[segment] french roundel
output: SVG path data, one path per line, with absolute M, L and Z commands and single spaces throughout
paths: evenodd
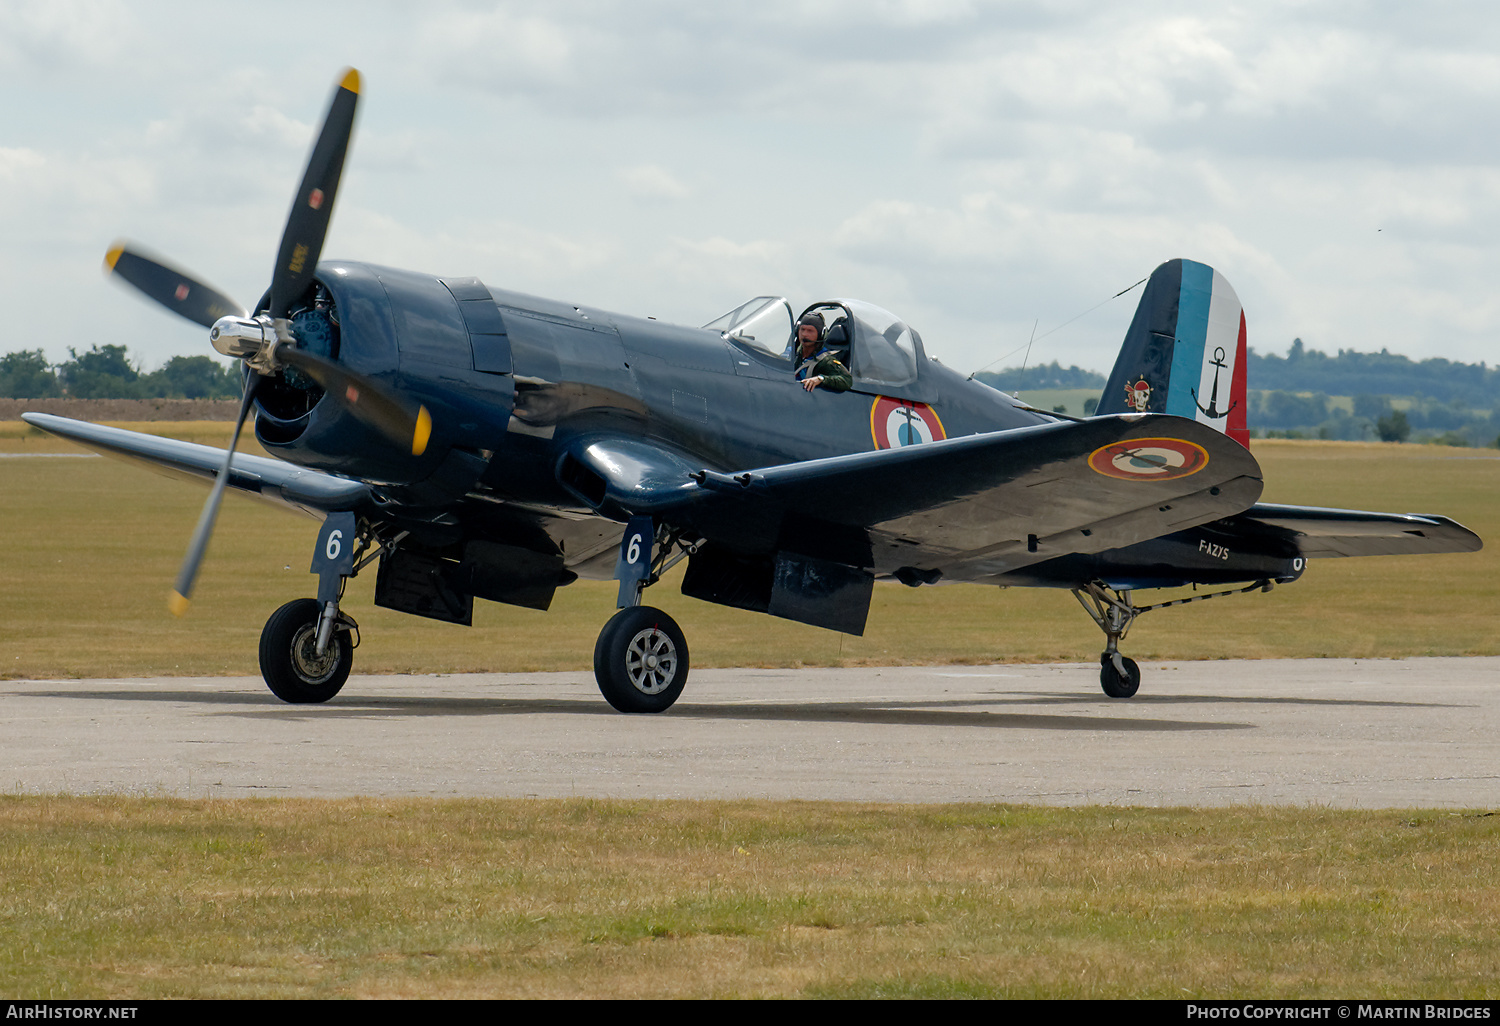
M 1106 476 L 1124 480 L 1145 481 L 1162 481 L 1185 477 L 1197 472 L 1208 464 L 1209 458 L 1207 451 L 1194 443 L 1179 439 L 1167 438 L 1144 438 L 1116 442 L 1097 449 L 1089 457 L 1089 466 L 1095 471 Z
M 886 449 L 945 439 L 946 435 L 942 424 L 935 411 L 925 404 L 882 396 L 877 398 L 872 407 L 871 418 L 872 438 L 877 449 Z

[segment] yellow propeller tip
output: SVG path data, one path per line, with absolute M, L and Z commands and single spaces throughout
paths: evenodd
M 424 406 L 420 406 L 412 442 L 412 455 L 417 456 L 423 455 L 430 437 L 432 424 L 430 415 Z
M 171 594 L 168 600 L 168 609 L 176 616 L 180 617 L 184 615 L 190 603 L 189 599 L 174 590 Z
M 360 93 L 361 77 L 357 69 L 350 67 L 341 80 L 340 87 L 356 94 Z
M 106 273 L 111 273 L 115 267 L 118 260 L 124 251 L 124 246 L 117 244 L 108 250 L 105 256 L 105 265 Z

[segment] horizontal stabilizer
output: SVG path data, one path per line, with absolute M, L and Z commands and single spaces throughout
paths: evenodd
M 1483 546 L 1479 536 L 1451 519 L 1435 515 L 1401 514 L 1257 503 L 1233 519 L 1238 522 L 1247 522 L 1289 538 L 1305 558 L 1319 558 L 1467 552 L 1477 551 Z

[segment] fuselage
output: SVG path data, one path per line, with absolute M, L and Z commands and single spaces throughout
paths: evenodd
M 556 463 L 568 440 L 599 433 L 648 438 L 691 457 L 708 469 L 730 472 L 881 448 L 929 437 L 953 437 L 1049 422 L 1050 418 L 1023 408 L 1014 399 L 926 358 L 917 338 L 914 379 L 897 387 L 877 386 L 856 375 L 850 392 L 807 391 L 794 379 L 794 361 L 715 331 L 623 315 L 488 287 L 473 278 L 441 278 L 361 264 L 322 264 L 319 277 L 332 294 L 340 326 L 339 361 L 424 403 L 433 412 L 434 438 L 423 457 L 410 457 L 370 437 L 332 403 L 317 403 L 308 411 L 278 409 L 275 398 L 260 403 L 257 431 L 263 445 L 298 464 L 418 490 L 457 452 L 480 458 L 486 466 L 477 480 L 516 501 L 568 506 L 572 498 L 557 478 Z M 906 416 L 927 417 L 926 433 L 891 434 L 885 422 L 898 405 Z
M 337 360 L 428 407 L 435 426 L 425 454 L 402 453 L 355 421 L 339 404 L 287 390 L 265 392 L 258 403 L 257 438 L 291 462 L 373 482 L 380 507 L 375 512 L 435 551 L 460 551 L 475 540 L 557 554 L 571 574 L 599 578 L 612 577 L 623 516 L 605 506 L 569 471 L 568 452 L 592 437 L 643 439 L 700 469 L 728 473 L 910 444 L 1051 423 L 1052 419 L 927 357 L 918 335 L 909 334 L 910 366 L 895 383 L 863 374 L 859 337 L 851 339 L 854 386 L 846 393 L 801 387 L 791 358 L 715 330 L 672 325 L 493 288 L 474 278 L 443 278 L 355 263 L 324 263 L 318 270 L 337 314 Z M 1016 583 L 1068 586 L 1094 578 L 1167 583 L 1254 579 L 1272 565 L 1284 571 L 1286 552 L 1249 552 L 1242 539 L 1203 535 L 1209 525 L 1142 549 L 1033 565 Z M 1228 563 L 1217 555 L 1226 550 L 1248 557 Z

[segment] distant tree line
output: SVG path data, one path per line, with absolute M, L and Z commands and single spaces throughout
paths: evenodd
M 32 399 L 58 397 L 101 399 L 161 398 L 234 398 L 240 396 L 240 378 L 237 368 L 224 366 L 209 356 L 172 357 L 162 368 L 148 373 L 128 359 L 126 348 L 120 345 L 96 345 L 84 353 L 69 349 L 70 358 L 55 366 L 48 363 L 42 350 L 13 352 L 0 357 L 0 398 Z
M 1250 348 L 1247 353 L 1247 382 L 1252 389 L 1329 395 L 1417 397 L 1486 410 L 1500 406 L 1500 366 L 1491 369 L 1485 362 L 1467 364 L 1436 357 L 1418 362 L 1384 350 L 1374 354 L 1340 349 L 1334 356 L 1307 348 L 1300 338 L 1294 339 L 1287 356 L 1263 355 Z M 1024 368 L 1016 367 L 977 374 L 975 378 L 1002 390 L 1102 388 L 1106 375 L 1072 366 L 1064 368 L 1054 359 L 1053 363 Z
M 1500 410 L 1474 410 L 1457 401 L 1445 403 L 1423 398 L 1394 399 L 1384 395 L 1357 395 L 1352 398 L 1352 411 L 1321 393 L 1306 394 L 1281 391 L 1251 391 L 1248 422 L 1264 436 L 1277 437 L 1399 441 L 1432 441 L 1453 445 L 1494 445 L 1500 430 Z
M 1024 368 L 1014 367 L 992 372 L 982 372 L 975 375 L 976 379 L 1002 391 L 1013 393 L 1020 390 L 1103 388 L 1106 379 L 1104 375 L 1074 366 L 1063 368 L 1055 359 L 1052 363 Z
M 1309 349 L 1297 338 L 1285 358 L 1248 351 L 1247 379 L 1251 385 L 1247 418 L 1254 433 L 1261 435 L 1355 440 L 1438 441 L 1458 445 L 1494 445 L 1500 428 L 1500 369 L 1437 358 L 1416 362 L 1400 355 L 1339 350 L 1335 356 Z M 158 370 L 144 373 L 121 345 L 95 345 L 82 354 L 70 348 L 70 359 L 51 366 L 40 349 L 0 355 L 0 398 L 234 398 L 240 396 L 239 370 L 206 356 L 174 357 Z M 1007 392 L 1053 389 L 1103 389 L 1104 374 L 1054 362 L 976 374 L 977 379 Z M 1329 396 L 1353 396 L 1352 411 Z M 1098 403 L 1095 399 L 1084 406 L 1088 415 Z
M 1351 440 L 1432 441 L 1455 445 L 1489 446 L 1500 442 L 1500 368 L 1434 358 L 1418 362 L 1401 355 L 1340 350 L 1334 356 L 1306 348 L 1301 339 L 1295 339 L 1286 358 L 1247 351 L 1248 404 L 1247 419 L 1253 435 Z M 1088 388 L 1103 388 L 1105 376 L 1075 367 L 1063 368 L 1055 360 L 1052 364 L 977 374 L 976 378 L 1004 391 Z M 1352 411 L 1348 399 L 1337 401 L 1330 396 L 1352 397 Z
M 1341 349 L 1333 356 L 1306 348 L 1300 338 L 1294 340 L 1286 358 L 1248 351 L 1247 380 L 1253 388 L 1350 396 L 1363 395 L 1413 396 L 1480 409 L 1494 409 L 1500 396 L 1500 367 L 1489 368 L 1485 362 L 1467 364 L 1436 357 L 1418 362 L 1382 349 L 1379 353 L 1364 353 Z

